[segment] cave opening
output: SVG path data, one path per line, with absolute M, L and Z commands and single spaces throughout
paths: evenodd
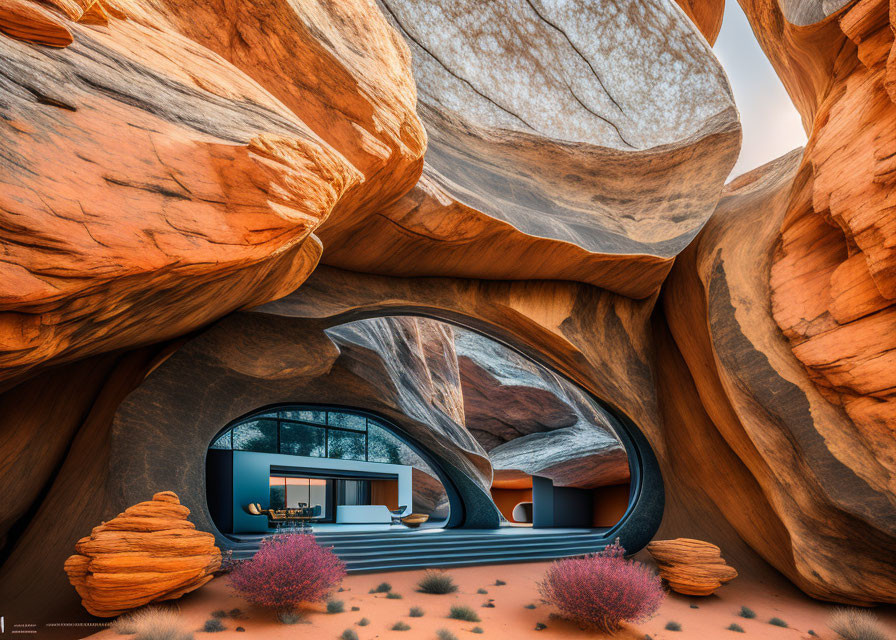
M 336 347 L 333 360 L 314 385 L 305 386 L 315 392 L 252 411 L 228 423 L 209 443 L 206 459 L 206 495 L 209 514 L 219 532 L 239 546 L 285 528 L 309 531 L 333 545 L 360 534 L 379 556 L 391 555 L 375 544 L 385 533 L 506 534 L 547 534 L 540 550 L 509 549 L 503 557 L 557 557 L 598 550 L 618 536 L 635 551 L 653 535 L 662 513 L 662 482 L 650 446 L 630 421 L 561 375 L 483 333 L 422 315 L 389 315 L 345 322 L 323 330 Z M 431 548 L 425 556 L 431 565 L 456 562 L 459 553 L 485 543 L 484 538 L 438 554 Z M 400 567 L 399 558 L 387 558 L 374 567 Z M 348 406 L 352 388 L 359 389 L 358 406 Z

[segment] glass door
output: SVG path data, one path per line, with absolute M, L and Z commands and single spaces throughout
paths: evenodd
M 345 480 L 339 480 L 339 498 L 338 503 L 341 505 L 370 505 L 370 483 L 368 480 L 354 479 L 347 479 Z
M 318 521 L 332 521 L 327 496 L 332 490 L 333 480 L 322 478 L 304 477 L 270 476 L 271 496 L 270 504 L 272 509 L 288 509 L 311 508 Z

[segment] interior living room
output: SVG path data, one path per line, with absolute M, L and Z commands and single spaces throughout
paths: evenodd
M 356 410 L 293 406 L 263 411 L 226 429 L 209 448 L 207 460 L 207 487 L 210 512 L 220 531 L 233 534 L 266 533 L 288 527 L 312 527 L 325 531 L 331 525 L 364 525 L 369 530 L 388 528 L 392 523 L 414 528 L 422 524 L 441 525 L 447 517 L 447 497 L 435 471 L 423 458 L 385 426 L 386 422 Z

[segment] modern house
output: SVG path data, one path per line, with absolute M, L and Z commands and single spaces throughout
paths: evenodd
M 448 323 L 417 317 L 381 317 L 334 325 L 322 333 L 338 354 L 317 374 L 283 378 L 236 386 L 241 407 L 258 405 L 223 423 L 206 442 L 205 495 L 210 523 L 224 545 L 241 558 L 253 552 L 262 537 L 296 525 L 315 532 L 321 542 L 333 546 L 352 570 L 449 565 L 561 556 L 594 551 L 620 536 L 631 548 L 650 538 L 662 510 L 662 487 L 652 453 L 638 430 L 571 382 L 489 337 Z M 165 362 L 159 373 L 185 380 L 204 358 L 198 354 L 181 362 Z M 225 389 L 242 378 L 231 369 L 217 371 L 208 388 Z M 249 367 L 275 358 L 272 352 L 243 354 Z M 303 334 L 302 341 L 315 346 L 317 338 Z M 235 342 L 232 326 L 222 338 Z M 265 338 L 265 351 L 276 347 Z
M 424 485 L 438 484 L 435 473 L 426 461 L 385 426 L 385 421 L 355 410 L 301 406 L 291 406 L 265 410 L 226 428 L 208 449 L 206 482 L 210 512 L 219 531 L 236 534 L 265 533 L 284 524 L 266 514 L 251 513 L 246 507 L 257 504 L 263 511 L 276 512 L 303 509 L 312 511 L 308 516 L 300 516 L 303 523 L 353 525 L 390 525 L 395 517 L 410 515 L 414 509 L 414 476 L 429 476 L 429 482 L 421 481 Z M 416 504 L 421 509 L 436 506 L 421 504 L 422 497 L 418 495 Z

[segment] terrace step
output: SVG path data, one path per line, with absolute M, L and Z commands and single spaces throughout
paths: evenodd
M 336 555 L 346 563 L 347 572 L 352 573 L 443 567 L 454 567 L 484 564 L 549 560 L 592 553 L 601 550 L 608 542 L 606 535 L 592 530 L 582 530 L 557 533 L 526 533 L 503 534 L 492 532 L 450 532 L 434 531 L 430 533 L 372 532 L 335 533 L 316 535 L 318 542 L 323 546 L 331 547 Z M 247 540 L 245 536 L 233 551 L 234 559 L 251 558 L 257 550 L 261 537 Z

